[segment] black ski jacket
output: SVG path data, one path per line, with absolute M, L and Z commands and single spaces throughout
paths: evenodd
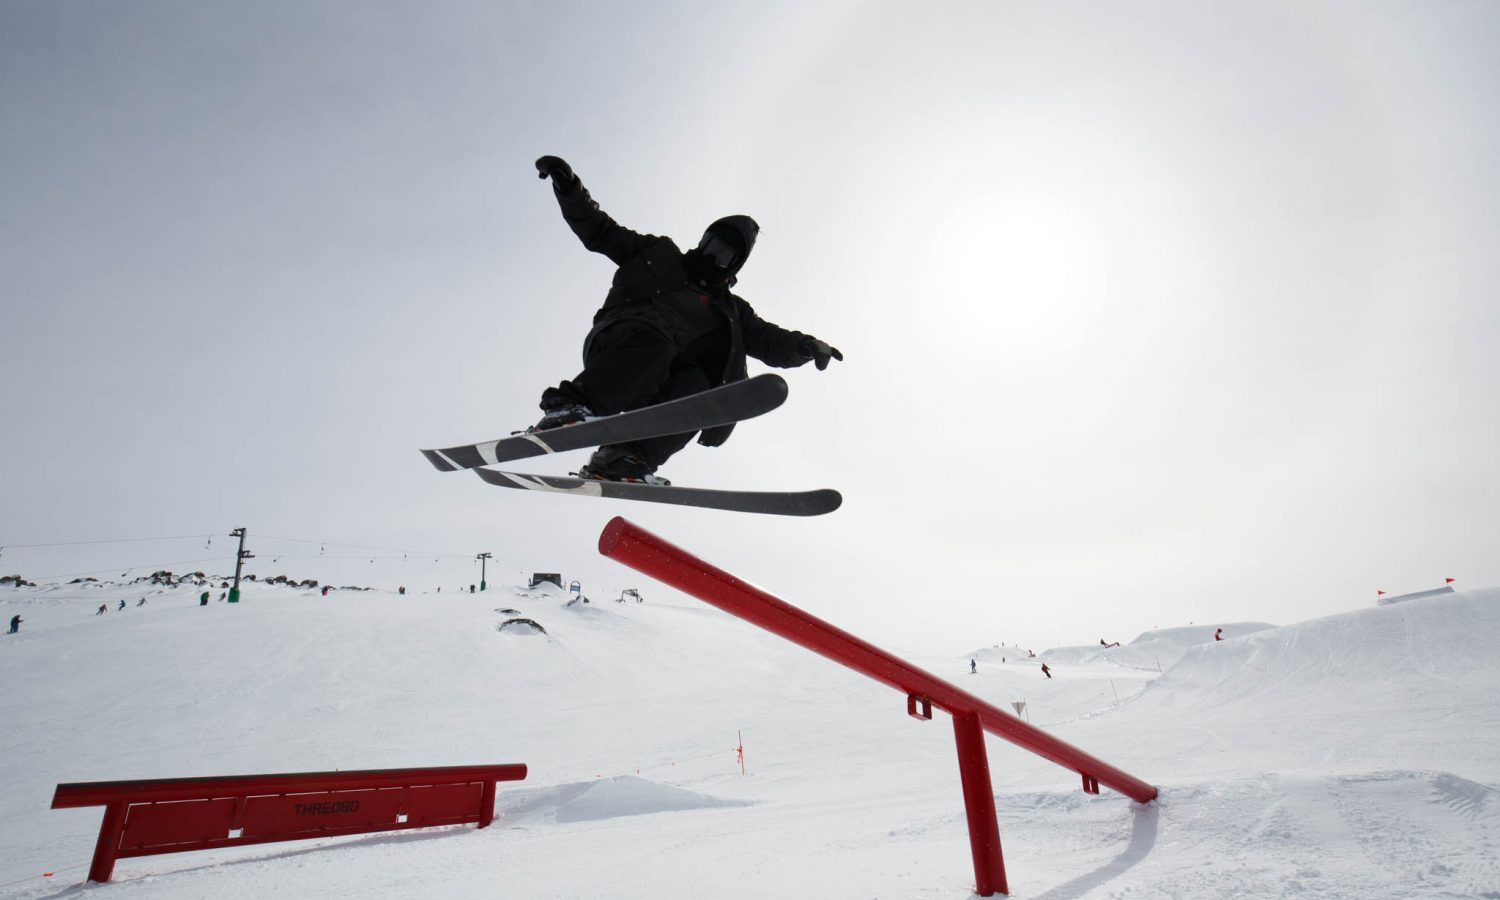
M 808 335 L 779 327 L 760 318 L 749 304 L 726 287 L 712 288 L 690 277 L 683 251 L 668 237 L 639 233 L 621 226 L 600 208 L 577 178 L 567 191 L 554 191 L 566 222 L 587 249 L 605 255 L 619 267 L 602 307 L 596 312 L 583 349 L 585 361 L 594 336 L 611 325 L 628 320 L 645 324 L 672 338 L 679 350 L 723 325 L 702 313 L 705 302 L 727 322 L 728 345 L 723 373 L 708 373 L 714 386 L 747 378 L 747 354 L 773 367 L 792 368 L 808 362 L 801 348 Z M 733 424 L 703 430 L 698 443 L 716 447 L 729 438 Z

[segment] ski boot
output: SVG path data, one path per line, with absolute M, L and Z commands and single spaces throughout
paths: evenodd
M 594 480 L 607 481 L 628 482 L 660 486 L 670 486 L 670 481 L 654 474 L 655 467 L 643 462 L 625 451 L 608 447 L 601 447 L 595 451 L 588 463 L 576 473 L 577 477 Z
M 561 428 L 565 425 L 573 425 L 593 419 L 601 419 L 584 405 L 571 402 L 562 402 L 554 407 L 543 407 L 540 420 L 525 431 L 529 434 L 553 428 Z

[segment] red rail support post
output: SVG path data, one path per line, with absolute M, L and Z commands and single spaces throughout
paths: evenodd
M 982 735 L 985 730 L 1081 775 L 1085 789 L 1095 793 L 1101 783 L 1143 804 L 1156 798 L 1158 789 L 1019 719 L 988 702 L 739 579 L 619 516 L 607 523 L 599 538 L 600 553 L 906 694 L 908 714 L 920 719 L 929 719 L 934 705 L 954 716 L 978 891 L 984 897 L 1007 890 Z
M 976 892 L 981 896 L 991 896 L 995 893 L 1008 893 L 993 793 L 982 726 L 976 712 L 952 716 L 960 767 L 960 772 L 970 836 L 971 852 L 975 870 Z
M 109 882 L 118 858 L 342 835 L 468 823 L 484 827 L 492 822 L 497 781 L 523 780 L 528 773 L 525 764 L 344 771 L 58 784 L 51 806 L 55 809 L 106 806 L 88 878 L 95 882 Z

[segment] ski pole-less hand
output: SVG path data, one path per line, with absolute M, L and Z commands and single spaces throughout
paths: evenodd
M 843 354 L 836 348 L 821 340 L 809 336 L 802 342 L 801 349 L 804 360 L 814 360 L 817 369 L 821 371 L 826 369 L 831 360 L 844 360 Z
M 565 191 L 571 187 L 577 179 L 568 163 L 559 157 L 548 155 L 537 158 L 535 165 L 540 179 L 551 178 L 556 189 Z

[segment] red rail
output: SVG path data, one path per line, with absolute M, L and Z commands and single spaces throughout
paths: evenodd
M 1080 774 L 1086 792 L 1097 793 L 1101 783 L 1143 804 L 1156 798 L 1158 789 L 1023 721 L 993 705 L 706 562 L 619 516 L 607 523 L 599 539 L 600 553 L 907 694 L 909 714 L 928 719 L 933 705 L 953 715 L 979 892 L 982 896 L 1007 892 L 982 732 L 987 731 Z
M 51 808 L 106 807 L 89 875 L 92 881 L 109 882 L 117 858 L 272 842 L 475 822 L 481 829 L 492 822 L 497 781 L 523 780 L 528 773 L 524 764 L 297 773 L 59 784 Z

